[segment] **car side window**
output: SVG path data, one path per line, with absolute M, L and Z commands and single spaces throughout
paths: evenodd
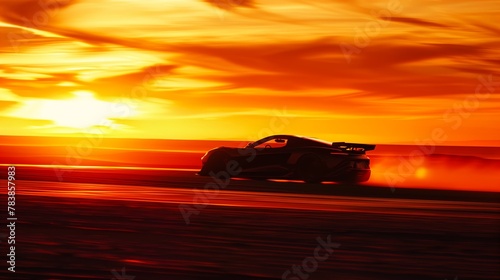
M 267 141 L 259 144 L 260 145 L 258 145 L 254 147 L 258 149 L 273 148 L 281 148 L 285 147 L 287 143 L 287 139 L 271 139 Z

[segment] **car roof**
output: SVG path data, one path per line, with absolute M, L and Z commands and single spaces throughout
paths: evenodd
M 332 142 L 330 142 L 323 140 L 315 138 L 302 136 L 295 135 L 291 135 L 280 134 L 276 135 L 272 135 L 264 138 L 262 139 L 270 139 L 281 138 L 291 140 L 295 140 L 293 141 L 295 145 L 307 145 L 307 144 L 311 145 L 317 144 L 315 145 L 321 144 L 321 146 L 331 146 Z

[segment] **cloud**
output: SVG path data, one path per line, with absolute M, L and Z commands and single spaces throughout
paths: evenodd
M 434 22 L 416 18 L 404 17 L 391 17 L 390 20 L 391 21 L 410 24 L 421 26 L 430 27 L 435 27 L 447 28 L 451 27 L 447 25 Z
M 209 4 L 214 7 L 224 10 L 230 11 L 237 8 L 241 7 L 248 8 L 255 8 L 255 4 L 253 0 L 203 0 L 203 2 L 205 2 Z
M 356 1 L 318 1 L 311 4 L 306 1 L 195 0 L 173 1 L 100 1 L 24 0 L 20 1 L 8 0 L 0 8 L 0 61 L 0 84 L 23 102 L 31 98 L 66 99 L 76 90 L 90 90 L 100 100 L 112 102 L 134 94 L 144 98 L 144 115 L 128 119 L 136 132 L 143 127 L 151 130 L 159 124 L 175 128 L 168 136 L 193 125 L 193 131 L 182 132 L 189 137 L 199 133 L 208 136 L 211 130 L 202 124 L 217 127 L 216 118 L 242 135 L 243 129 L 235 129 L 244 122 L 252 129 L 264 122 L 265 113 L 285 105 L 302 126 L 294 129 L 314 132 L 315 120 L 320 120 L 324 126 L 331 120 L 346 120 L 339 133 L 353 134 L 349 125 L 364 126 L 360 118 L 385 119 L 394 128 L 411 119 L 420 131 L 454 104 L 475 90 L 478 75 L 491 74 L 498 78 L 500 40 L 495 36 L 500 31 L 490 23 L 494 17 L 487 2 L 477 5 L 468 4 L 464 6 L 442 1 L 424 11 L 412 3 L 405 3 L 400 13 L 390 15 L 392 20 L 383 22 L 372 12 L 387 9 L 387 3 L 381 2 L 367 4 Z M 487 102 L 482 103 L 476 118 L 490 117 L 500 107 L 496 90 Z M 347 43 L 359 49 L 348 64 L 339 43 Z M 383 23 L 379 32 L 366 34 L 365 25 L 373 21 Z M 214 9 L 228 13 L 227 19 L 219 20 L 212 13 Z M 365 46 L 359 48 L 359 37 L 364 33 L 369 37 Z M 4 101 L 0 106 L 8 109 L 15 101 Z M 197 119 L 212 119 L 201 124 L 195 124 Z M 448 15 L 440 13 L 444 9 L 454 11 Z M 470 118 L 471 126 L 482 126 Z
M 289 96 L 304 90 L 336 88 L 349 88 L 382 97 L 429 96 L 449 95 L 464 92 L 464 86 L 473 86 L 474 77 L 466 74 L 455 68 L 454 59 L 477 59 L 483 57 L 485 50 L 481 45 L 437 44 L 414 44 L 404 43 L 387 45 L 380 43 L 375 43 L 361 53 L 351 65 L 346 65 L 341 51 L 331 38 L 309 42 L 302 42 L 266 44 L 219 46 L 185 46 L 182 53 L 192 58 L 189 62 L 205 67 L 212 67 L 202 63 L 208 58 L 213 61 L 217 57 L 221 62 L 213 65 L 212 69 L 225 71 L 226 75 L 209 75 L 196 77 L 208 80 L 217 81 L 227 84 L 232 88 L 247 88 L 252 87 L 267 90 L 290 91 Z M 447 71 L 437 74 L 419 70 L 437 68 L 433 61 L 449 61 L 448 65 L 442 62 L 438 65 Z M 378 73 L 374 76 L 374 70 Z

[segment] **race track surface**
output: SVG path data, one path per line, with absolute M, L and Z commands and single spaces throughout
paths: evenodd
M 97 183 L 21 180 L 17 182 L 17 209 L 16 279 L 283 279 L 419 279 L 497 279 L 500 274 L 500 208 L 497 195 L 444 191 L 392 190 L 388 188 L 343 186 L 333 184 L 313 185 L 291 182 L 252 181 L 233 179 L 222 187 L 214 188 L 213 179 L 195 176 L 192 171 L 172 170 L 161 174 L 161 179 L 152 183 L 143 177 L 123 185 L 119 180 Z M 314 250 L 329 239 L 330 251 L 322 249 L 320 259 Z

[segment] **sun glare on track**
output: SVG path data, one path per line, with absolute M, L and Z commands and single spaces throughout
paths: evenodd
M 421 167 L 417 169 L 415 173 L 415 177 L 419 179 L 424 179 L 427 175 L 427 169 L 423 167 Z

